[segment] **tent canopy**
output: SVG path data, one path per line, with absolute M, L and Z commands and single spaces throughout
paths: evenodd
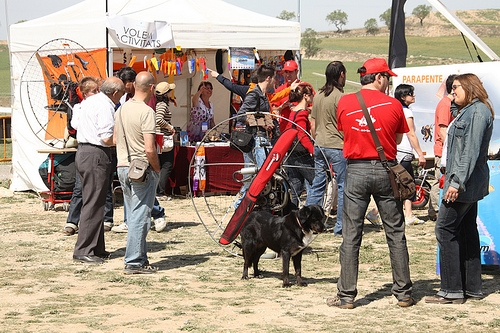
M 10 26 L 9 50 L 11 54 L 12 77 L 14 97 L 12 108 L 13 158 L 13 174 L 11 189 L 15 191 L 30 190 L 42 191 L 46 189 L 38 173 L 38 166 L 47 156 L 36 151 L 47 148 L 37 137 L 30 128 L 33 116 L 23 112 L 21 100 L 26 97 L 26 92 L 21 88 L 23 72 L 34 53 L 45 43 L 62 38 L 74 41 L 90 51 L 108 46 L 110 51 L 123 49 L 106 33 L 106 14 L 150 22 L 163 20 L 171 25 L 175 44 L 183 49 L 195 49 L 199 56 L 207 57 L 207 67 L 215 69 L 215 50 L 231 47 L 255 48 L 263 53 L 275 51 L 296 50 L 300 49 L 300 23 L 286 21 L 252 12 L 226 3 L 219 0 L 87 0 L 73 6 L 43 17 Z M 174 125 L 185 129 L 187 111 L 190 99 L 190 84 L 195 88 L 201 79 L 198 75 L 189 80 L 175 77 L 178 108 L 172 107 Z M 229 106 L 229 92 L 216 84 L 213 97 L 216 122 L 227 118 Z M 150 55 L 152 50 L 136 50 L 135 54 L 139 55 L 143 51 Z M 119 58 L 119 51 L 114 55 Z M 225 71 L 225 77 L 230 75 Z
M 300 46 L 300 24 L 296 22 L 285 21 L 246 10 L 219 0 L 107 0 L 109 16 L 115 15 L 150 21 L 165 21 L 171 24 L 175 43 L 182 48 L 213 49 L 232 47 L 254 47 L 260 50 L 297 50 Z M 86 0 L 76 5 L 43 17 L 10 26 L 10 52 L 34 51 L 44 43 L 50 40 L 63 37 L 74 40 L 88 49 L 106 47 L 106 0 Z M 109 47 L 117 47 L 113 39 L 109 37 Z

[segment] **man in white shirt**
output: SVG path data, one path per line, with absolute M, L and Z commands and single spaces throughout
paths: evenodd
M 114 76 L 105 80 L 100 89 L 100 93 L 91 96 L 82 102 L 77 137 L 79 144 L 75 159 L 76 168 L 81 178 L 82 186 L 82 197 L 83 201 L 80 218 L 80 227 L 72 258 L 76 261 L 91 264 L 101 264 L 109 254 L 105 249 L 103 217 L 111 169 L 111 161 L 110 148 L 113 144 L 114 118 L 114 109 L 125 91 L 123 82 Z

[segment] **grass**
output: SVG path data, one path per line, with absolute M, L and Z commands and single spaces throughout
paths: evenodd
M 11 90 L 10 81 L 10 60 L 7 45 L 0 45 L 0 107 L 5 106 L 10 106 L 10 94 Z

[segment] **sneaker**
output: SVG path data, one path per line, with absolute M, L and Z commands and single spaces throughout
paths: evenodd
M 78 226 L 76 224 L 70 223 L 66 223 L 65 226 L 64 231 L 64 235 L 69 236 L 74 235 L 78 230 Z
M 126 223 L 122 223 L 122 224 L 115 226 L 114 225 L 111 229 L 111 231 L 118 233 L 127 233 L 128 231 L 128 227 Z
M 397 304 L 398 306 L 403 307 L 409 307 L 415 304 L 415 300 L 411 297 L 409 297 L 398 301 Z
M 162 232 L 165 228 L 167 223 L 164 217 L 159 217 L 161 218 L 154 219 L 154 221 L 155 231 L 159 233 L 160 232 Z
M 107 221 L 105 221 L 104 224 L 104 231 L 107 232 L 111 231 L 114 225 L 113 222 Z
M 280 259 L 279 254 L 276 252 L 268 252 L 270 253 L 265 253 L 260 256 L 260 259 Z
M 149 264 L 145 264 L 141 266 L 137 265 L 126 265 L 123 271 L 123 273 L 127 275 L 134 274 L 152 274 L 157 272 L 158 271 L 158 267 L 150 266 Z
M 327 298 L 326 303 L 327 305 L 331 307 L 335 307 L 345 309 L 353 309 L 354 307 L 354 301 L 352 300 L 341 299 L 337 296 L 336 296 L 332 298 Z
M 409 226 L 410 225 L 417 225 L 425 223 L 425 221 L 421 220 L 415 216 L 413 215 L 410 217 L 405 217 L 405 224 Z
M 379 214 L 372 214 L 371 210 L 365 217 L 366 219 L 374 225 L 379 227 L 383 225 L 382 224 Z

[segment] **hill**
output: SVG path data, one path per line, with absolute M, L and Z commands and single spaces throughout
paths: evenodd
M 366 29 L 352 29 L 339 32 L 331 31 L 319 32 L 318 36 L 323 40 L 319 46 L 322 50 L 311 60 L 321 60 L 336 59 L 345 62 L 361 62 L 371 57 L 387 57 L 389 30 L 386 26 L 379 26 L 379 31 L 376 35 L 367 34 Z M 406 18 L 405 25 L 405 31 L 409 46 L 408 65 L 422 65 L 441 64 L 470 61 L 470 59 L 460 59 L 453 56 L 432 58 L 427 57 L 423 60 L 418 60 L 418 52 L 412 56 L 411 51 L 416 51 L 419 47 L 421 40 L 439 40 L 446 37 L 450 38 L 457 37 L 461 40 L 461 32 L 454 26 L 441 14 L 437 12 L 431 12 L 429 16 L 423 20 L 423 25 L 420 25 L 419 19 L 412 15 Z M 500 34 L 500 9 L 491 9 L 489 10 L 478 10 L 458 11 L 454 12 L 468 27 L 482 39 L 496 39 Z M 378 49 L 367 52 L 358 47 L 351 49 L 335 46 L 340 44 L 345 45 L 347 40 L 358 40 L 376 40 L 380 41 Z M 417 46 L 412 47 L 411 43 L 412 39 L 417 41 Z M 439 49 L 441 45 L 437 44 L 434 49 Z

